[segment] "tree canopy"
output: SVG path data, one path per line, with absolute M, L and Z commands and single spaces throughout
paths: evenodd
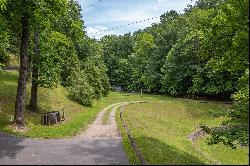
M 134 91 L 139 91 L 142 87 L 145 92 L 165 94 L 179 96 L 195 97 L 197 98 L 204 97 L 228 100 L 234 100 L 234 104 L 233 109 L 226 115 L 238 119 L 237 123 L 235 120 L 226 123 L 234 126 L 241 125 L 246 125 L 241 131 L 245 132 L 249 128 L 245 123 L 248 119 L 248 109 L 249 99 L 248 94 L 249 81 L 248 77 L 249 69 L 249 48 L 248 44 L 249 40 L 248 36 L 249 30 L 249 0 L 199 0 L 193 5 L 188 5 L 184 13 L 180 14 L 172 10 L 162 15 L 158 24 L 154 24 L 150 27 L 136 32 L 132 34 L 127 34 L 120 36 L 106 36 L 101 39 L 103 46 L 105 63 L 107 67 L 111 86 L 122 86 L 123 90 Z M 236 140 L 229 137 L 223 140 L 225 135 L 215 131 L 211 142 L 232 142 Z M 244 134 L 241 139 L 246 139 L 248 135 Z M 227 145 L 233 146 L 232 143 Z
M 104 36 L 100 41 L 91 38 L 86 35 L 84 23 L 81 13 L 81 8 L 76 0 L 0 0 L 0 68 L 7 64 L 11 53 L 19 56 L 20 60 L 19 78 L 16 102 L 16 110 L 15 123 L 23 124 L 23 113 L 25 109 L 25 102 L 26 82 L 31 80 L 33 89 L 30 103 L 36 106 L 38 87 L 53 88 L 60 84 L 68 89 L 70 93 L 69 97 L 83 105 L 91 105 L 94 99 L 98 99 L 108 94 L 111 86 L 120 86 L 125 91 L 143 91 L 149 93 L 153 93 L 200 98 L 203 97 L 235 101 L 227 115 L 232 118 L 221 126 L 230 126 L 225 130 L 210 130 L 203 126 L 212 136 L 209 142 L 214 143 L 222 142 L 234 148 L 234 140 L 248 145 L 247 137 L 249 113 L 249 31 L 249 0 L 197 0 L 194 5 L 188 5 L 183 14 L 172 10 L 160 16 L 160 21 L 147 28 L 119 36 L 115 35 Z

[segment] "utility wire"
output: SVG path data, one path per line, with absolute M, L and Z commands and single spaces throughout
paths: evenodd
M 158 16 L 156 17 L 154 17 L 138 21 L 133 22 L 119 26 L 118 26 L 111 28 L 103 30 L 99 30 L 95 32 L 91 33 L 89 33 L 89 35 L 94 34 L 94 35 L 102 32 L 106 32 L 107 31 L 118 29 L 128 26 L 132 25 L 137 24 L 151 20 L 153 20 L 161 17 Z M 96 36 L 92 36 L 94 37 Z
M 97 0 L 96 2 L 88 5 L 85 9 L 92 7 L 101 2 L 103 1 L 101 0 Z

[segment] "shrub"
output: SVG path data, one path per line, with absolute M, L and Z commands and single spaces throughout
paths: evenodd
M 234 101 L 234 104 L 232 109 L 230 112 L 230 116 L 235 117 L 247 119 L 249 118 L 249 69 L 247 69 L 244 76 L 242 76 L 239 80 L 238 86 L 238 90 L 234 95 L 233 93 L 232 97 Z
M 80 104 L 87 106 L 91 105 L 94 99 L 94 91 L 92 87 L 90 86 L 87 78 L 85 74 L 81 71 L 77 72 L 72 76 L 72 85 L 68 87 L 70 94 L 70 96 L 72 99 Z

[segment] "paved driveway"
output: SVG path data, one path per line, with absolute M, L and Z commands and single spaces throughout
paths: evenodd
M 122 146 L 121 138 L 115 122 L 114 124 L 114 112 L 111 113 L 110 118 L 112 126 L 109 126 L 113 129 L 108 132 L 102 133 L 99 135 L 95 131 L 100 123 L 102 119 L 104 112 L 109 108 L 116 107 L 112 109 L 115 111 L 117 107 L 117 104 L 108 107 L 101 111 L 94 122 L 87 131 L 73 139 L 61 139 L 57 140 L 53 139 L 47 140 L 31 139 L 19 138 L 0 133 L 0 165 L 14 164 L 27 165 L 43 164 L 44 165 L 57 164 L 64 165 L 128 165 L 129 163 L 127 156 L 124 151 Z

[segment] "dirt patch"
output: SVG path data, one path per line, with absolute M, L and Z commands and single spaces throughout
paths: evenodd
M 18 132 L 23 133 L 28 131 L 28 127 L 21 127 L 17 125 L 14 123 L 10 125 L 9 124 L 9 128 L 11 128 L 14 132 Z
M 82 133 L 78 136 L 76 137 L 83 138 L 89 138 L 106 139 L 104 138 L 111 139 L 121 139 L 121 138 L 115 119 L 115 111 L 120 107 L 125 104 L 127 103 L 125 102 L 121 103 L 119 103 L 113 104 L 103 109 L 97 116 L 94 122 L 90 125 L 86 131 Z M 109 115 L 109 122 L 108 124 L 104 124 L 102 123 L 104 116 L 105 112 L 110 108 L 112 109 L 111 113 Z

